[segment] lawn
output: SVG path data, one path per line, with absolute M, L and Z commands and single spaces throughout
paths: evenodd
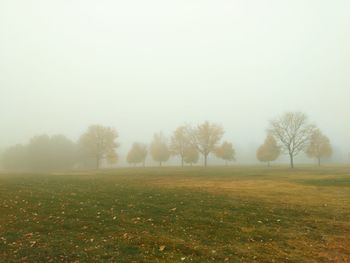
M 253 167 L 167 168 L 137 168 L 83 172 L 40 174 L 0 173 L 0 262 L 7 262 L 350 262 L 350 168 L 342 166 L 320 168 L 306 167 L 292 170 L 285 167 L 266 168 Z

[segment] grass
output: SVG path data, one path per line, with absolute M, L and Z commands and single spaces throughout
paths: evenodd
M 96 172 L 51 174 L 0 174 L 0 262 L 7 262 L 350 262 L 350 167 L 338 167 L 290 169 L 279 167 L 270 169 L 259 167 L 213 167 L 206 169 L 201 168 L 123 169 Z

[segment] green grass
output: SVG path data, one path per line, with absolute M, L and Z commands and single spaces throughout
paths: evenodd
M 292 170 L 281 167 L 269 169 L 258 167 L 203 168 L 123 169 L 97 172 L 54 174 L 0 174 L 0 262 L 7 262 L 282 262 L 350 262 L 350 169 L 346 167 L 308 168 Z

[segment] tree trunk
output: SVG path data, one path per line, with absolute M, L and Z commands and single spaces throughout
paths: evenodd
M 185 157 L 181 156 L 181 163 L 182 169 L 184 166 L 184 158 Z
M 145 161 L 143 161 L 143 168 L 145 168 Z
M 159 164 L 160 167 L 162 167 L 162 161 L 160 161 Z
M 322 158 L 318 157 L 318 166 L 321 166 L 321 159 Z
M 270 161 L 268 161 L 267 164 L 268 167 L 270 167 Z
M 289 156 L 290 154 L 290 164 L 291 168 L 294 168 L 294 158 L 293 154 L 290 153 Z
M 209 155 L 205 154 L 204 157 L 204 167 L 207 167 L 207 156 Z

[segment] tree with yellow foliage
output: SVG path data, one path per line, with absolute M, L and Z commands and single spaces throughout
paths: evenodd
M 190 147 L 189 142 L 189 137 L 187 132 L 187 128 L 184 126 L 179 126 L 174 132 L 172 137 L 171 138 L 170 150 L 172 154 L 176 156 L 176 155 L 180 156 L 181 160 L 181 165 L 183 168 L 184 164 L 184 160 L 186 148 Z
M 235 159 L 235 151 L 233 147 L 232 143 L 230 143 L 226 141 L 224 141 L 220 146 L 215 149 L 215 155 L 219 158 L 225 160 L 225 164 L 227 165 L 228 161 L 234 161 Z
M 136 165 L 136 164 L 141 163 L 142 163 L 144 168 L 145 164 L 145 160 L 147 156 L 147 146 L 143 144 L 139 143 L 134 143 L 127 156 L 127 161 L 128 163 Z
M 277 143 L 274 137 L 270 134 L 268 134 L 263 145 L 260 146 L 257 150 L 257 151 L 256 155 L 258 160 L 262 162 L 267 162 L 267 165 L 270 166 L 270 162 L 274 161 L 279 157 L 280 153 L 280 148 Z
M 197 150 L 203 155 L 204 159 L 204 165 L 206 168 L 207 164 L 208 155 L 213 152 L 216 148 L 224 133 L 224 132 L 223 128 L 219 125 L 211 123 L 207 121 L 202 124 L 198 125 L 195 129 L 189 129 L 190 142 L 192 146 L 196 147 Z
M 157 133 L 159 134 L 155 134 L 152 142 L 150 146 L 150 152 L 154 160 L 159 162 L 159 166 L 162 166 L 162 163 L 168 161 L 170 157 L 170 153 L 171 154 L 167 143 L 165 137 L 161 134 L 163 133 Z
M 88 156 L 95 160 L 95 168 L 99 170 L 101 162 L 104 159 L 111 163 L 115 163 L 117 161 L 117 157 L 116 148 L 120 147 L 116 140 L 118 137 L 118 133 L 114 128 L 97 125 L 91 125 L 88 129 L 79 139 L 79 144 L 80 148 L 84 155 Z
M 323 134 L 320 130 L 321 129 L 316 129 L 313 133 L 311 137 L 310 142 L 306 150 L 306 154 L 311 158 L 316 158 L 320 167 L 321 164 L 321 159 L 324 158 L 330 157 L 332 154 L 332 149 L 329 138 Z
M 190 145 L 186 147 L 184 151 L 184 162 L 190 164 L 191 166 L 196 163 L 198 162 L 199 158 L 199 153 L 196 148 Z

